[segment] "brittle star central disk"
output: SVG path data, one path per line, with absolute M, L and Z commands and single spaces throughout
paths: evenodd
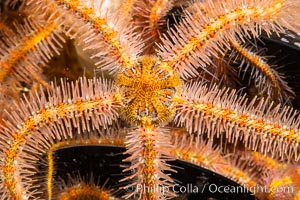
M 118 74 L 116 78 L 117 92 L 121 95 L 122 103 L 121 112 L 123 117 L 128 121 L 133 124 L 139 125 L 145 121 L 149 121 L 153 124 L 160 124 L 160 125 L 168 123 L 175 115 L 175 106 L 173 101 L 174 95 L 179 95 L 181 88 L 181 83 L 179 75 L 174 71 L 170 69 L 166 63 L 162 62 L 155 56 L 142 56 L 138 61 L 136 65 L 132 67 L 124 69 Z

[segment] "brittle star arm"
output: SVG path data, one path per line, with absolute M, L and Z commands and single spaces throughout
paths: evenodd
M 158 55 L 166 62 L 180 73 L 180 76 L 187 78 L 192 77 L 198 74 L 196 68 L 200 68 L 208 72 L 206 66 L 212 64 L 212 57 L 218 57 L 219 54 L 223 54 L 224 50 L 229 48 L 231 39 L 238 38 L 243 40 L 245 34 L 249 37 L 258 37 L 263 29 L 268 35 L 273 31 L 277 33 L 284 32 L 283 27 L 291 27 L 287 19 L 299 20 L 298 3 L 294 0 L 270 0 L 258 1 L 254 0 L 250 1 L 216 1 L 208 0 L 202 3 L 194 3 L 194 11 L 185 11 L 185 17 L 175 28 L 168 30 L 162 39 L 162 43 L 159 46 Z M 208 13 L 203 12 L 203 6 L 208 12 Z
M 203 167 L 217 173 L 234 181 L 238 183 L 243 186 L 250 187 L 248 188 L 255 187 L 258 183 L 256 177 L 258 172 L 248 170 L 242 162 L 243 161 L 233 162 L 232 163 L 231 154 L 224 154 L 219 146 L 213 144 L 213 142 L 205 140 L 200 135 L 200 137 L 193 135 L 181 130 L 182 131 L 173 131 L 170 133 L 172 136 L 171 142 L 173 147 L 169 151 L 170 155 L 175 158 L 183 161 L 195 164 L 195 165 Z
M 62 28 L 70 38 L 77 38 L 80 43 L 83 47 L 83 50 L 90 50 L 92 54 L 91 58 L 96 58 L 95 66 L 107 71 L 116 72 L 120 69 L 129 67 L 135 64 L 137 56 L 141 52 L 143 45 L 139 38 L 139 34 L 134 32 L 135 29 L 129 21 L 123 20 L 120 13 L 116 12 L 113 16 L 104 11 L 103 6 L 103 0 L 97 3 L 91 0 L 86 1 L 58 0 L 50 0 L 48 1 L 41 0 L 37 1 L 30 1 L 27 9 L 35 11 L 41 9 L 46 11 L 43 12 L 52 12 L 51 16 L 59 23 L 63 24 Z M 57 14 L 60 17 L 56 17 Z
M 267 104 L 265 100 L 258 101 L 255 97 L 249 104 L 244 97 L 238 96 L 234 90 L 224 89 L 219 89 L 216 87 L 209 88 L 198 83 L 186 86 L 181 96 L 175 97 L 177 112 L 176 116 L 174 120 L 179 126 L 185 126 L 188 132 L 196 134 L 206 134 L 211 139 L 215 136 L 219 137 L 222 133 L 226 135 L 226 141 L 236 144 L 241 138 L 246 148 L 270 155 L 279 159 L 291 160 L 292 159 L 299 160 L 299 142 L 300 144 L 299 118 L 296 111 L 289 107 L 274 106 Z
M 56 199 L 61 200 L 71 200 L 83 198 L 88 199 L 115 200 L 119 200 L 119 198 L 114 197 L 113 192 L 114 191 L 104 189 L 103 186 L 100 186 L 95 183 L 93 179 L 93 176 L 91 174 L 90 178 L 82 177 L 81 178 L 80 174 L 75 177 L 74 177 L 70 175 L 68 177 L 68 182 L 66 182 L 62 181 L 60 188 L 60 192 L 59 190 L 56 195 Z
M 63 46 L 60 44 L 64 42 L 64 40 L 61 35 L 61 30 L 58 29 L 59 25 L 51 20 L 41 23 L 36 23 L 31 20 L 25 20 L 24 25 L 16 24 L 15 27 L 17 33 L 15 37 L 11 37 L 10 32 L 5 32 L 3 39 L 0 43 L 3 48 L 0 53 L 0 83 L 9 82 L 12 78 L 16 81 L 19 86 L 23 82 L 30 83 L 32 78 L 32 74 L 35 74 L 35 76 L 41 75 L 41 66 L 44 66 L 50 59 L 54 54 L 59 54 L 59 50 Z M 37 78 L 38 80 L 41 78 Z
M 133 187 L 132 192 L 128 192 L 124 197 L 126 199 L 134 196 L 140 199 L 158 199 L 174 197 L 173 191 L 161 192 L 167 187 L 172 187 L 174 183 L 171 177 L 166 172 L 174 171 L 166 161 L 170 159 L 168 151 L 171 147 L 170 138 L 166 129 L 156 127 L 150 124 L 145 124 L 129 133 L 127 137 L 127 141 L 125 143 L 127 150 L 125 153 L 131 155 L 123 161 L 129 161 L 133 164 L 123 171 L 133 171 L 133 174 L 121 180 L 122 181 L 126 181 L 130 180 L 130 183 L 123 188 Z
M 236 40 L 237 41 L 230 41 L 233 50 L 230 55 L 230 59 L 234 61 L 235 63 L 240 62 L 239 70 L 244 80 L 246 72 L 250 72 L 250 77 L 253 81 L 255 86 L 258 90 L 260 95 L 264 93 L 271 97 L 269 99 L 282 103 L 289 102 L 288 98 L 293 98 L 295 95 L 292 89 L 284 79 L 285 78 L 283 74 L 276 71 L 276 67 L 272 66 L 273 65 L 268 64 L 268 60 L 266 56 L 260 55 L 253 50 L 253 48 L 242 45 L 240 41 Z
M 63 194 L 58 194 L 58 191 L 53 191 L 53 175 L 56 169 L 56 164 L 53 156 L 57 150 L 64 148 L 70 147 L 87 146 L 107 146 L 120 147 L 124 147 L 125 134 L 128 133 L 118 128 L 114 127 L 107 130 L 99 130 L 95 131 L 87 132 L 83 134 L 77 134 L 72 137 L 65 138 L 61 134 L 59 137 L 51 138 L 51 136 L 47 137 L 40 137 L 39 140 L 30 141 L 31 146 L 39 146 L 39 144 L 46 144 L 44 148 L 40 149 L 36 149 L 35 155 L 43 154 L 47 154 L 47 169 L 46 182 L 47 194 L 48 200 L 55 199 L 56 196 L 63 196 Z M 93 194 L 101 194 L 97 192 Z M 108 195 L 107 199 L 110 199 Z
M 1 131 L 1 144 L 2 148 L 1 155 L 2 159 L 0 163 L 1 169 L 1 193 L 5 194 L 5 198 L 18 199 L 28 199 L 19 172 L 21 166 L 18 165 L 20 155 L 22 152 L 22 148 L 26 143 L 28 139 L 40 134 L 52 134 L 56 135 L 60 133 L 66 137 L 67 135 L 71 136 L 75 132 L 79 133 L 93 129 L 98 129 L 101 127 L 106 127 L 118 118 L 117 110 L 119 106 L 119 102 L 117 97 L 112 94 L 112 84 L 98 79 L 90 80 L 83 78 L 78 82 L 71 84 L 62 81 L 62 87 L 56 87 L 53 85 L 54 90 L 47 93 L 42 92 L 39 94 L 32 94 L 30 98 L 27 98 L 15 107 L 20 109 L 16 112 L 8 113 L 10 119 L 6 121 L 4 126 Z

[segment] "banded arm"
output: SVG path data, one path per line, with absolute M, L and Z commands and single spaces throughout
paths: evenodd
M 26 10 L 37 12 L 41 12 L 38 10 L 43 10 L 43 12 L 49 12 L 55 21 L 63 23 L 61 27 L 69 37 L 78 39 L 84 50 L 89 50 L 91 53 L 91 57 L 96 59 L 95 65 L 100 68 L 115 73 L 121 68 L 127 68 L 133 66 L 138 55 L 141 52 L 143 45 L 139 38 L 141 37 L 134 31 L 135 29 L 127 19 L 127 21 L 120 16 L 120 12 L 116 11 L 115 14 L 108 14 L 103 7 L 104 1 L 82 0 L 46 0 L 48 1 L 41 0 L 37 1 L 30 1 Z
M 119 117 L 117 112 L 119 105 L 118 98 L 113 95 L 112 90 L 112 84 L 106 81 L 99 79 L 88 80 L 82 78 L 75 83 L 68 83 L 62 81 L 61 86 L 56 87 L 52 83 L 53 91 L 48 89 L 47 93 L 41 92 L 38 94 L 31 94 L 31 98 L 26 98 L 18 104 L 16 106 L 17 111 L 8 113 L 9 119 L 3 122 L 6 124 L 1 129 L 0 141 L 1 149 L 0 155 L 3 159 L 0 162 L 1 172 L 0 170 L 1 182 L 1 193 L 5 199 L 28 199 L 30 196 L 21 179 L 19 173 L 22 168 L 20 157 L 23 153 L 23 147 L 30 138 L 37 138 L 41 135 L 53 135 L 59 138 L 61 135 L 65 137 L 71 137 L 75 132 L 79 133 L 96 129 L 105 128 L 114 122 Z
M 243 142 L 245 147 L 265 154 L 270 153 L 272 157 L 291 161 L 292 159 L 299 160 L 299 144 L 300 140 L 299 121 L 299 116 L 297 119 L 297 111 L 289 107 L 284 107 L 269 105 L 267 101 L 262 100 L 258 102 L 255 97 L 249 104 L 244 97 L 239 97 L 234 90 L 222 89 L 221 90 L 216 87 L 209 88 L 199 83 L 186 86 L 181 96 L 176 99 L 178 113 L 175 117 L 176 123 L 181 126 L 185 126 L 188 132 L 196 134 L 207 134 L 208 138 L 218 137 L 222 134 L 225 134 L 226 141 L 237 144 L 239 140 Z
M 207 0 L 201 3 L 195 2 L 193 11 L 185 11 L 185 18 L 174 29 L 170 29 L 163 38 L 159 48 L 158 55 L 171 66 L 179 71 L 180 75 L 184 78 L 189 78 L 198 75 L 196 68 L 201 68 L 206 71 L 206 66 L 212 64 L 212 57 L 218 57 L 224 50 L 229 48 L 231 40 L 238 36 L 238 39 L 243 40 L 244 36 L 251 37 L 258 37 L 262 30 L 269 34 L 273 31 L 277 33 L 284 32 L 283 27 L 290 27 L 289 20 L 299 21 L 299 6 L 297 0 L 256 0 L 244 1 L 240 0 L 236 1 Z

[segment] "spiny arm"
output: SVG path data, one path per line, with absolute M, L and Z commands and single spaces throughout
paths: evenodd
M 166 150 L 170 148 L 170 139 L 165 129 L 155 127 L 151 125 L 147 125 L 136 129 L 129 133 L 127 137 L 127 141 L 125 142 L 127 150 L 125 153 L 131 155 L 123 161 L 130 161 L 132 165 L 123 171 L 133 171 L 133 174 L 121 180 L 122 181 L 130 181 L 131 183 L 124 187 L 126 190 L 126 187 L 133 187 L 132 191 L 124 196 L 125 199 L 129 198 L 133 196 L 138 197 L 140 199 L 163 199 L 168 198 L 175 195 L 171 191 L 161 192 L 162 189 L 168 187 L 172 187 L 174 183 L 168 174 L 165 173 L 168 171 L 175 171 L 170 168 L 170 165 L 165 162 L 170 159 Z M 139 186 L 143 186 L 140 190 Z
M 299 7 L 297 0 L 270 0 L 232 1 L 226 0 L 225 2 L 220 0 L 214 1 L 208 0 L 200 4 L 196 3 L 194 4 L 196 11 L 190 12 L 186 11 L 184 20 L 174 29 L 169 30 L 162 40 L 158 54 L 162 57 L 162 59 L 179 71 L 182 76 L 188 78 L 197 74 L 195 68 L 201 67 L 204 71 L 206 66 L 212 63 L 211 57 L 218 57 L 219 52 L 221 55 L 223 50 L 229 47 L 229 41 L 237 36 L 243 41 L 244 34 L 249 37 L 258 37 L 262 29 L 269 35 L 272 31 L 279 33 L 284 31 L 283 27 L 290 27 L 287 19 L 294 18 L 295 20 L 299 19 L 297 10 Z M 203 5 L 205 9 L 203 11 Z
M 259 91 L 259 95 L 267 94 L 272 100 L 276 101 L 277 99 L 281 103 L 285 103 L 295 95 L 291 88 L 288 85 L 283 76 L 279 73 L 271 66 L 267 63 L 267 59 L 261 55 L 257 54 L 250 48 L 246 47 L 242 45 L 237 41 L 230 41 L 234 52 L 231 52 L 230 59 L 234 62 L 241 63 L 239 67 L 241 74 L 244 78 L 246 71 L 250 71 L 250 75 L 255 85 Z
M 299 151 L 300 136 L 299 125 L 299 117 L 297 120 L 297 111 L 290 108 L 270 105 L 266 101 L 253 99 L 249 104 L 244 97 L 239 97 L 236 92 L 225 89 L 220 90 L 215 87 L 210 89 L 198 83 L 186 87 L 181 97 L 176 100 L 178 112 L 174 120 L 180 125 L 184 125 L 190 133 L 203 134 L 207 134 L 211 139 L 215 136 L 220 137 L 220 134 L 225 134 L 228 141 L 235 144 L 241 139 L 247 148 L 264 153 L 270 153 L 274 156 L 276 155 L 280 158 L 289 160 L 293 159 L 298 160 L 300 152 Z
M 94 177 L 91 175 L 89 178 L 81 177 L 79 173 L 79 175 L 75 177 L 68 175 L 68 181 L 61 181 L 59 189 L 56 192 L 55 198 L 54 199 L 60 200 L 64 200 L 85 199 L 90 199 L 109 200 L 115 200 L 119 199 L 117 198 L 112 195 L 112 191 L 106 189 L 102 186 L 97 185 L 94 181 Z
M 59 49 L 63 47 L 61 44 L 65 41 L 61 35 L 61 30 L 58 29 L 59 25 L 55 22 L 53 20 L 41 21 L 41 19 L 39 23 L 34 22 L 31 20 L 25 20 L 23 25 L 15 25 L 16 33 L 17 31 L 16 37 L 12 37 L 10 32 L 4 34 L 4 36 L 1 42 L 1 46 L 4 47 L 0 52 L 0 82 L 6 82 L 13 81 L 20 86 L 21 82 L 30 83 L 32 82 L 32 74 L 37 77 L 38 81 L 40 78 L 37 76 L 41 76 L 42 71 L 41 67 L 46 65 L 46 64 L 54 54 L 59 54 Z
M 137 31 L 142 32 L 142 37 L 145 42 L 145 47 L 143 53 L 146 54 L 155 54 L 156 44 L 160 42 L 160 36 L 164 31 L 164 29 L 167 29 L 166 25 L 167 23 L 166 16 L 168 12 L 172 9 L 174 1 L 172 0 L 160 0 L 150 1 L 136 0 L 132 6 L 132 16 L 134 25 L 137 27 Z
M 26 98 L 17 105 L 18 111 L 8 113 L 9 119 L 4 121 L 5 125 L 1 131 L 1 156 L 4 159 L 0 161 L 2 184 L 1 189 L 3 193 L 9 193 L 6 195 L 16 199 L 25 199 L 28 197 L 23 195 L 23 183 L 18 177 L 20 166 L 16 163 L 22 151 L 22 146 L 26 144 L 28 138 L 33 137 L 42 133 L 45 134 L 47 133 L 56 135 L 60 134 L 65 136 L 69 135 L 72 136 L 74 130 L 79 133 L 93 129 L 98 129 L 101 127 L 106 127 L 118 118 L 117 110 L 119 105 L 118 99 L 112 93 L 112 85 L 100 79 L 88 80 L 84 78 L 73 84 L 62 82 L 62 87 L 56 87 L 52 84 L 54 89 L 50 91 L 49 89 L 46 95 L 43 91 L 39 94 L 32 94 L 30 98 Z
M 256 179 L 255 179 L 257 174 L 249 171 L 243 166 L 238 162 L 232 162 L 230 159 L 230 154 L 226 155 L 222 153 L 221 149 L 216 146 L 215 147 L 211 141 L 206 141 L 200 137 L 195 137 L 187 133 L 172 133 L 172 139 L 171 141 L 173 146 L 170 150 L 170 155 L 177 159 L 192 163 L 196 165 L 200 166 L 215 172 L 236 182 L 244 186 L 251 187 L 255 187 L 258 183 Z
M 39 140 L 28 140 L 28 146 L 32 146 L 38 159 L 38 155 L 42 154 L 47 154 L 47 166 L 46 185 L 47 195 L 49 200 L 50 200 L 55 196 L 59 196 L 63 199 L 71 199 L 71 188 L 67 188 L 64 193 L 60 194 L 58 193 L 62 193 L 54 189 L 53 184 L 53 174 L 56 169 L 53 156 L 56 151 L 60 149 L 68 147 L 83 146 L 91 145 L 92 146 L 105 146 L 124 147 L 124 140 L 126 132 L 121 130 L 118 128 L 111 128 L 108 130 L 101 130 L 89 132 L 82 134 L 75 134 L 71 139 L 70 137 L 64 138 L 63 134 L 54 138 L 49 134 L 45 136 L 39 138 Z M 91 189 L 90 194 L 93 196 L 102 194 L 104 195 L 106 193 L 98 193 L 101 192 L 93 189 L 97 189 L 87 185 L 87 187 Z M 76 194 L 82 194 L 88 196 L 87 194 L 84 194 L 82 188 L 79 188 Z M 34 148 L 34 147 L 42 145 L 40 144 L 47 144 L 44 149 Z M 26 159 L 26 156 L 23 156 L 25 160 L 29 165 L 31 160 Z M 28 181 L 27 186 L 29 187 L 33 184 Z M 22 174 L 26 175 L 26 172 L 22 172 Z M 107 198 L 111 197 L 107 193 Z M 39 169 L 33 170 L 38 172 Z M 32 163 L 33 167 L 36 164 Z M 30 158 L 34 161 L 35 159 Z M 34 180 L 31 181 L 34 183 Z M 75 190 L 75 188 L 72 189 Z
M 55 17 L 57 15 L 52 13 L 52 14 L 56 19 L 56 20 L 65 24 L 63 28 L 66 30 L 67 35 L 78 38 L 85 50 L 92 50 L 92 58 L 96 58 L 100 60 L 95 64 L 103 69 L 115 72 L 120 68 L 127 68 L 134 65 L 136 59 L 142 48 L 142 44 L 139 40 L 139 35 L 134 32 L 134 29 L 128 21 L 122 19 L 119 12 L 117 10 L 115 16 L 108 17 L 107 13 L 102 10 L 103 0 L 97 3 L 91 0 L 86 1 L 58 0 L 50 0 L 48 1 L 31 1 L 29 9 L 33 10 L 37 10 L 41 8 L 46 10 L 53 9 L 54 13 L 58 13 L 59 17 Z

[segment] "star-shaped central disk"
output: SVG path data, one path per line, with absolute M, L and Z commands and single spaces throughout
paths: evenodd
M 159 61 L 158 57 L 150 56 L 143 56 L 138 60 L 137 65 L 130 68 L 125 69 L 117 75 L 116 79 L 117 91 L 121 96 L 122 102 L 121 113 L 124 118 L 131 123 L 137 125 L 141 124 L 144 121 L 151 121 L 152 124 L 160 124 L 160 125 L 168 123 L 173 117 L 175 113 L 175 109 L 173 99 L 174 95 L 179 94 L 181 87 L 181 82 L 177 73 L 169 68 L 166 63 Z

